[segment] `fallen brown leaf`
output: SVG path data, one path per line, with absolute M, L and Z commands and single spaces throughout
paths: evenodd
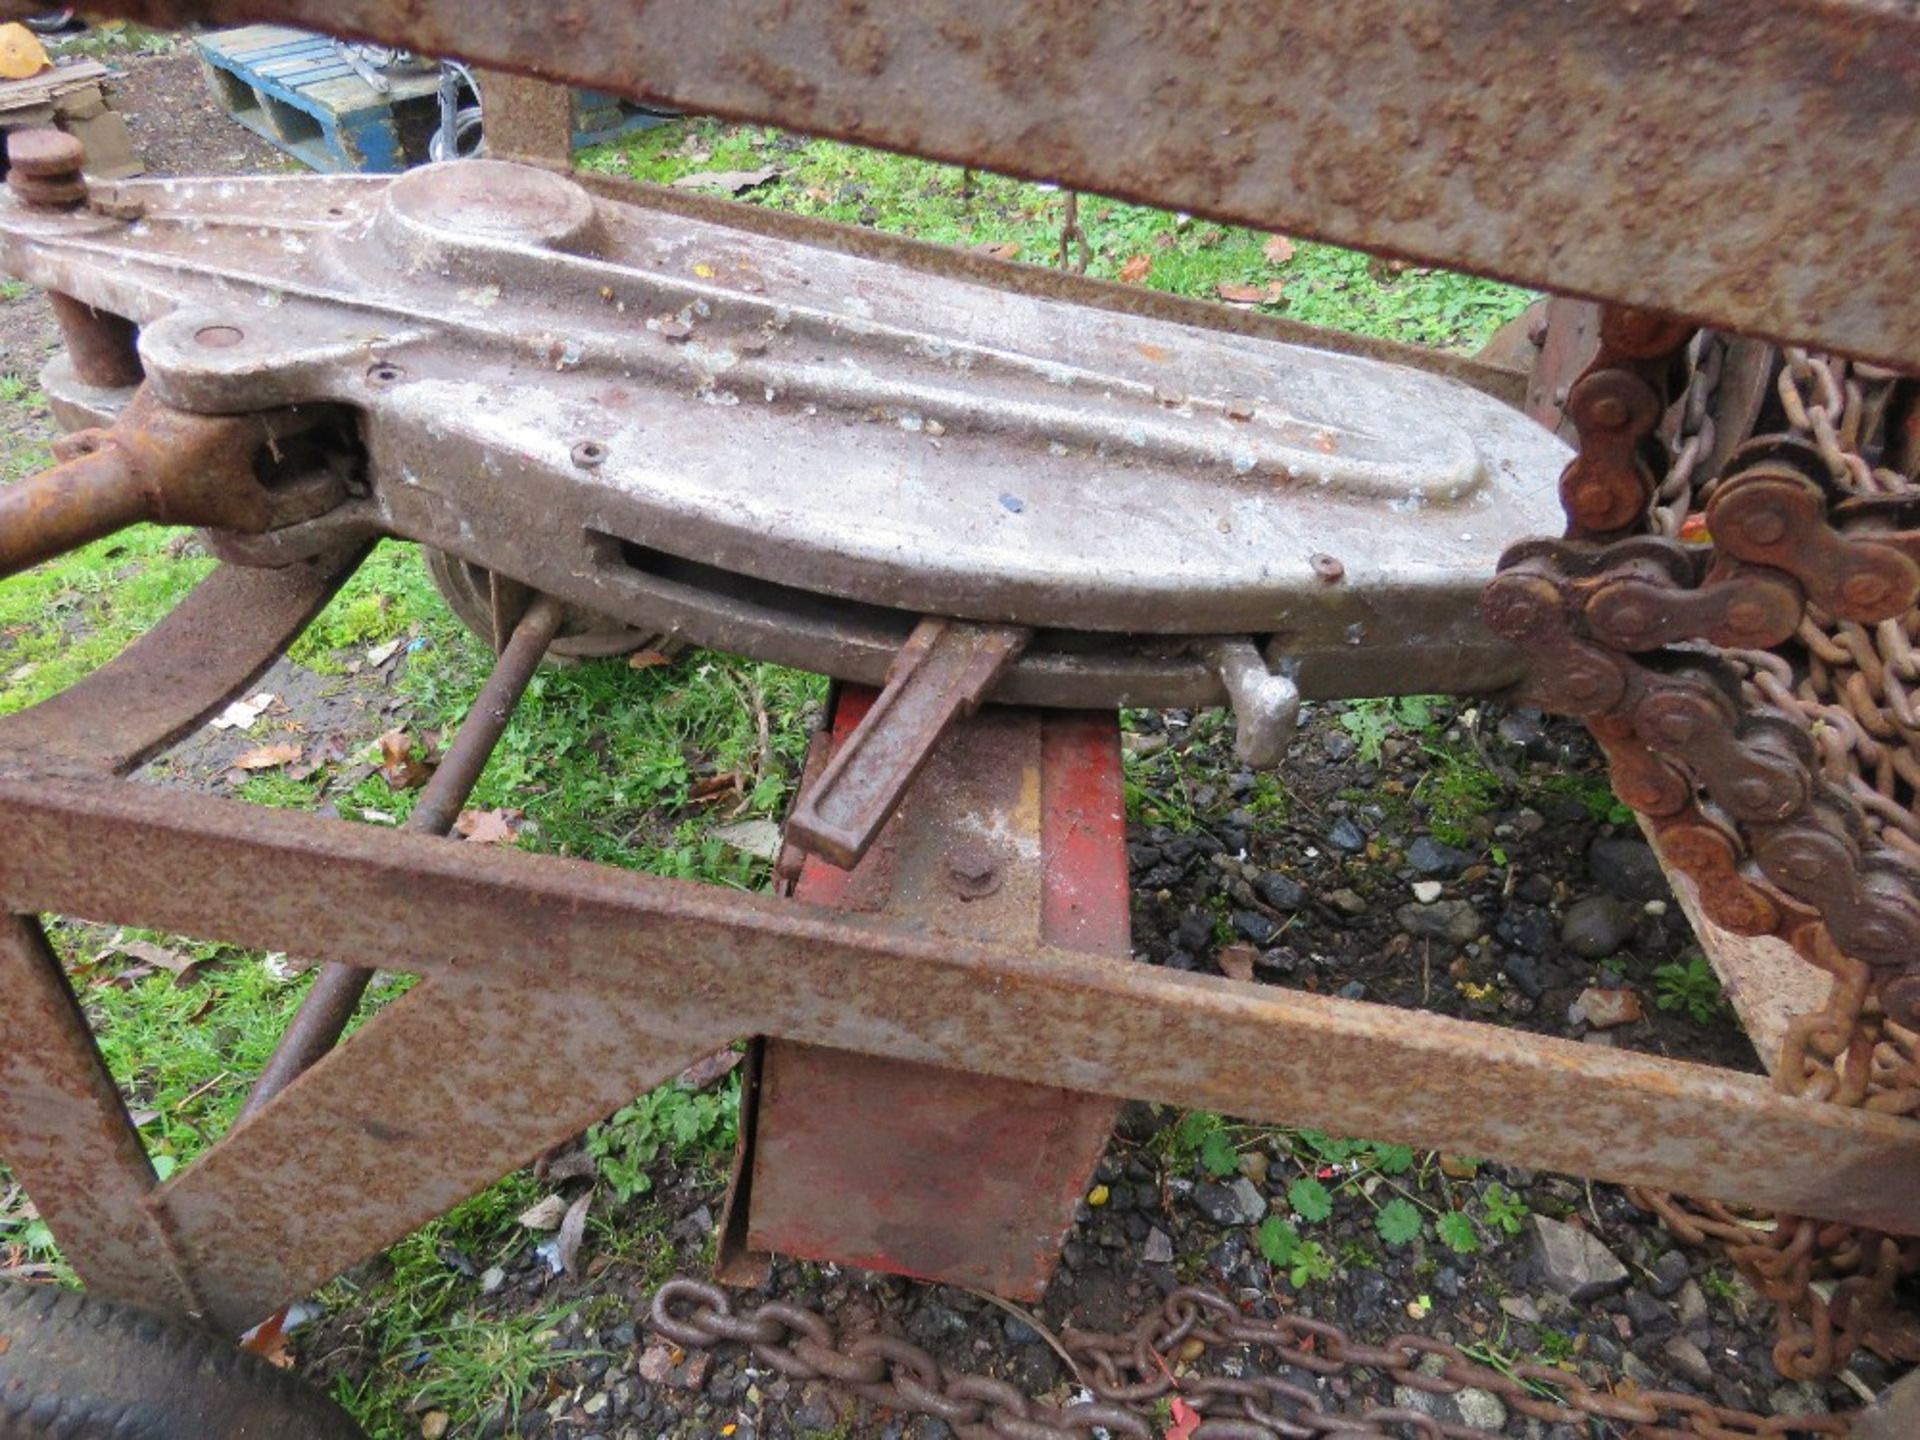
M 1152 258 L 1145 254 L 1138 254 L 1129 258 L 1122 266 L 1119 272 L 1119 279 L 1125 283 L 1136 284 L 1146 282 L 1152 267 Z
M 1239 981 L 1250 981 L 1253 977 L 1254 966 L 1258 952 L 1251 944 L 1232 944 L 1221 948 L 1216 954 L 1216 961 L 1223 975 Z
M 413 739 L 402 730 L 396 729 L 382 735 L 379 740 L 383 763 L 381 769 L 391 789 L 396 791 L 422 787 L 432 775 L 433 765 L 424 758 L 416 754 Z
M 254 771 L 278 768 L 295 764 L 302 758 L 303 750 L 298 743 L 284 742 L 257 747 L 242 754 L 232 762 L 235 768 L 248 771 Z
M 1266 286 L 1234 282 L 1222 282 L 1216 285 L 1216 293 L 1222 300 L 1236 304 L 1256 304 L 1265 302 L 1269 296 Z
M 1295 252 L 1293 244 L 1286 236 L 1274 235 L 1268 239 L 1263 247 L 1263 253 L 1267 260 L 1275 265 L 1284 264 L 1292 258 Z
M 487 844 L 513 844 L 518 834 L 515 822 L 522 817 L 523 812 L 511 809 L 465 810 L 460 813 L 454 827 L 454 832 L 472 843 Z
M 723 797 L 741 793 L 743 786 L 743 777 L 737 772 L 730 771 L 703 778 L 688 788 L 688 801 L 692 803 L 710 803 Z
M 629 667 L 638 670 L 667 666 L 672 663 L 672 657 L 660 651 L 652 649 L 644 649 L 633 652 L 629 657 L 628 662 Z
M 1014 259 L 1021 253 L 1021 245 L 1016 242 L 982 242 L 973 247 L 976 252 L 997 260 L 1009 261 Z

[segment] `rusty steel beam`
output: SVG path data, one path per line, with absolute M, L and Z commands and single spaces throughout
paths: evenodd
M 546 857 L 467 846 L 118 782 L 12 774 L 0 778 L 0 832 L 34 838 L 0 853 L 0 908 L 48 911 L 425 974 L 463 999 L 385 1050 L 352 1039 L 160 1193 L 156 1201 L 191 1251 L 206 1300 L 224 1319 L 271 1308 L 393 1241 L 569 1133 L 620 1090 L 630 1097 L 728 1040 L 757 1033 L 1038 1083 L 1368 1136 L 1910 1233 L 1920 1232 L 1920 1123 L 1774 1094 L 1765 1079 L 1382 1007 L 1134 965 L 1040 945 L 1000 948 L 913 934 L 784 902 Z M 502 1040 L 567 1018 L 580 1053 L 526 1052 Z M 289 1221 L 279 1200 L 294 1184 L 335 1197 L 325 1212 Z M 384 1014 L 362 1036 L 401 1028 Z
M 1529 0 L 1128 0 L 1092 7 L 1023 0 L 986 8 L 965 0 L 906 0 L 885 6 L 794 0 L 773 10 L 752 0 L 578 0 L 562 9 L 472 6 L 458 0 L 112 0 L 101 10 L 157 24 L 274 20 L 395 43 L 505 69 L 1063 184 L 1575 293 L 1679 313 L 1717 325 L 1920 368 L 1912 198 L 1920 189 L 1920 16 L 1904 0 L 1600 0 L 1564 6 Z M 30 12 L 32 0 L 0 0 L 0 15 Z
M 59 961 L 33 917 L 0 914 L 0 994 L 5 996 L 5 1044 L 0 1047 L 0 1154 L 19 1177 L 44 1221 L 53 1229 L 76 1272 L 96 1293 L 182 1310 L 197 1308 L 196 1300 L 172 1258 L 161 1215 L 145 1205 L 156 1184 L 155 1172 Z
M 261 676 L 305 628 L 356 569 L 366 549 L 360 545 L 274 571 L 225 566 L 211 574 L 151 630 L 101 669 L 34 707 L 0 719 L 0 768 L 11 762 L 50 768 L 129 773 L 203 724 Z

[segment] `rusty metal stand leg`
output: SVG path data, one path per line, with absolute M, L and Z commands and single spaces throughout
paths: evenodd
M 448 835 L 533 675 L 558 632 L 565 608 L 550 597 L 539 597 L 525 610 L 439 768 L 419 797 L 405 828 L 434 836 Z M 354 1015 L 374 972 L 364 967 L 333 963 L 325 966 L 259 1078 L 242 1111 L 241 1119 L 261 1108 L 335 1046 Z
M 565 167 L 571 167 L 573 132 L 573 93 L 570 87 L 502 72 L 486 72 L 481 79 L 487 149 L 494 158 Z
M 721 1277 L 752 1282 L 770 1252 L 848 1263 L 1034 1299 L 1043 1292 L 1118 1112 L 1113 1100 L 1049 1086 L 783 1040 L 764 1041 L 742 1124 L 743 1152 L 722 1238 Z M 1032 940 L 1113 957 L 1129 954 L 1128 886 L 1117 718 L 1111 715 L 994 708 L 951 726 L 864 861 L 849 872 L 810 857 L 800 870 L 794 898 L 849 911 L 875 911 L 953 938 Z M 870 692 L 847 690 L 834 706 L 832 740 L 842 748 L 856 743 L 869 717 Z M 833 771 L 818 745 L 802 793 Z
M 144 1207 L 157 1179 L 119 1090 L 106 1068 L 68 980 L 37 921 L 29 916 L 0 916 L 0 993 L 6 996 L 6 1047 L 0 1051 L 0 1148 L 83 1280 L 98 1293 L 186 1310 L 198 1308 L 172 1259 L 160 1222 Z

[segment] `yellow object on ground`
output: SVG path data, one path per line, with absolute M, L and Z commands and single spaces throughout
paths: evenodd
M 51 62 L 45 49 L 39 40 L 25 25 L 16 22 L 0 25 L 0 79 L 23 79 L 31 77 L 50 67 Z

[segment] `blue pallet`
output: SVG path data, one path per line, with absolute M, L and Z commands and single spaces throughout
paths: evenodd
M 313 169 L 327 173 L 394 173 L 429 159 L 427 146 L 438 125 L 438 77 L 431 72 L 394 75 L 389 93 L 379 93 L 342 60 L 330 39 L 287 27 L 254 25 L 208 33 L 196 38 L 206 79 L 217 103 L 243 125 Z M 662 121 L 596 92 L 576 92 L 575 115 L 585 123 L 574 135 L 575 146 L 599 143 Z

